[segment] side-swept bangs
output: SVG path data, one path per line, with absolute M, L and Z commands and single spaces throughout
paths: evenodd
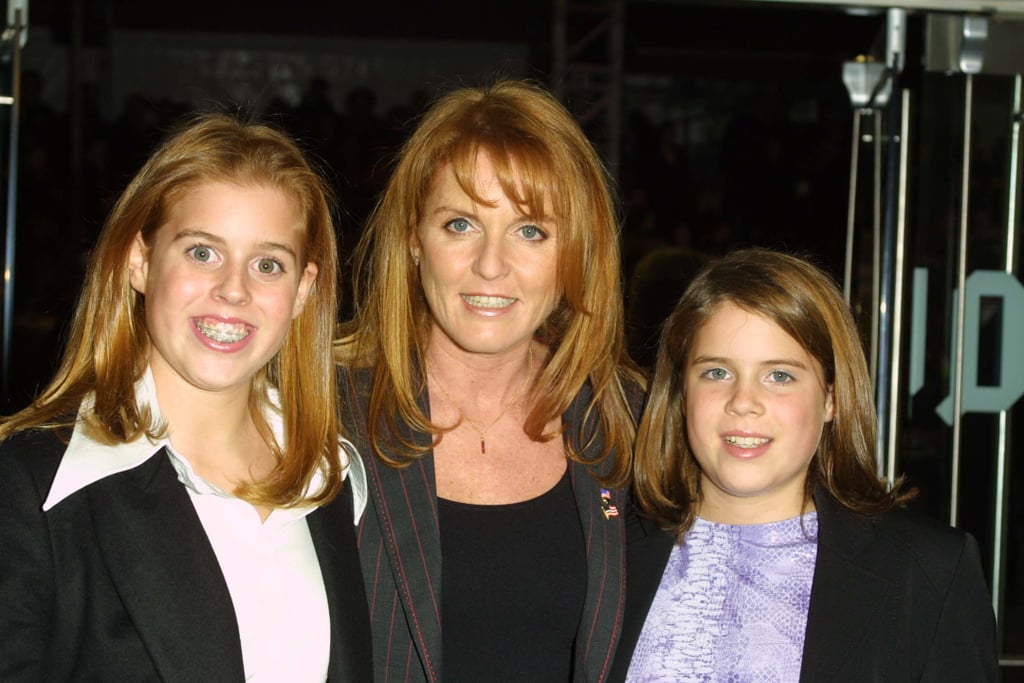
M 441 161 L 440 167 L 447 167 L 451 169 L 459 186 L 473 201 L 482 204 L 491 204 L 479 192 L 475 185 L 475 165 L 479 154 L 486 154 L 493 166 L 502 191 L 509 200 L 524 216 L 537 220 L 545 220 L 559 223 L 559 218 L 565 215 L 565 208 L 556 205 L 560 196 L 565 196 L 557 180 L 558 176 L 545 149 L 535 140 L 524 139 L 522 144 L 517 145 L 503 144 L 498 147 L 485 139 L 469 139 L 472 135 L 454 140 Z

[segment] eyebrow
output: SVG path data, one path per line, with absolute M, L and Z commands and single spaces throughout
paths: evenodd
M 778 359 L 768 359 L 758 362 L 762 366 L 788 366 L 806 370 L 808 368 L 806 364 L 798 360 L 790 358 L 782 358 Z M 733 360 L 725 357 L 715 356 L 700 356 L 693 359 L 691 365 L 706 364 L 729 364 Z
M 437 207 L 430 215 L 449 213 L 477 220 L 479 219 L 478 215 L 474 212 L 451 206 L 443 205 Z M 519 213 L 513 222 L 530 221 L 544 224 L 551 227 L 557 223 L 553 216 L 525 214 Z
M 175 234 L 174 241 L 178 241 L 188 239 L 200 239 L 217 244 L 226 244 L 225 240 L 219 236 L 209 232 L 197 229 L 184 229 Z M 259 242 L 256 246 L 262 250 L 283 252 L 291 256 L 293 259 L 298 260 L 295 250 L 289 245 L 271 241 Z
M 449 213 L 476 219 L 476 215 L 474 212 L 465 210 L 464 209 L 446 205 L 442 205 L 435 208 L 430 215 L 435 215 Z

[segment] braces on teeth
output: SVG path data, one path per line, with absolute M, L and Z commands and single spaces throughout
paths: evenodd
M 249 335 L 249 331 L 244 325 L 240 325 L 220 322 L 211 324 L 203 322 L 197 322 L 197 327 L 202 334 L 211 339 L 220 343 L 234 343 L 244 338 Z

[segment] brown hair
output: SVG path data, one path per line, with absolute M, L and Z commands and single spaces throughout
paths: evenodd
M 655 370 L 646 407 L 638 428 L 634 469 L 634 486 L 638 503 L 645 513 L 681 536 L 691 526 L 701 494 L 699 465 L 689 447 L 683 406 L 685 372 L 696 334 L 725 302 L 774 322 L 821 364 L 826 385 L 833 391 L 834 419 L 825 425 L 817 451 L 812 459 L 806 483 L 805 505 L 818 485 L 847 509 L 863 513 L 881 512 L 907 500 L 913 493 L 901 494 L 899 480 L 892 489 L 877 475 L 874 457 L 876 422 L 871 383 L 857 327 L 839 289 L 828 275 L 805 259 L 765 249 L 746 249 L 733 252 L 708 266 L 694 279 L 666 321 L 660 339 Z
M 437 435 L 443 430 L 430 422 L 416 403 L 423 379 L 414 370 L 421 361 L 432 319 L 408 248 L 438 170 L 450 167 L 462 189 L 476 201 L 482 200 L 473 185 L 474 162 L 481 151 L 488 153 L 506 196 L 533 215 L 544 215 L 545 202 L 550 202 L 558 228 L 558 284 L 563 297 L 537 334 L 551 348 L 552 356 L 538 383 L 535 402 L 524 429 L 534 439 L 553 438 L 543 428 L 566 410 L 588 379 L 595 393 L 587 415 L 597 414 L 603 428 L 605 455 L 613 448 L 618 456 L 612 479 L 625 477 L 635 428 L 623 387 L 623 380 L 642 381 L 625 353 L 618 225 L 607 174 L 594 149 L 569 112 L 548 91 L 527 82 L 505 81 L 486 87 L 466 87 L 447 94 L 432 105 L 400 152 L 395 169 L 356 249 L 354 265 L 356 315 L 338 345 L 339 363 L 374 368 L 374 385 L 370 396 L 368 429 L 374 452 L 384 461 L 396 466 L 424 452 L 398 433 L 397 416 L 418 431 Z M 384 449 L 378 424 L 382 415 L 387 425 L 389 448 Z
M 281 349 L 254 378 L 249 407 L 258 430 L 277 455 L 278 465 L 264 480 L 239 487 L 238 495 L 251 503 L 274 507 L 328 501 L 340 488 L 341 472 L 338 457 L 338 427 L 331 344 L 336 322 L 337 294 L 337 252 L 328 188 L 289 136 L 263 124 L 248 123 L 223 113 L 197 116 L 161 144 L 127 186 L 110 213 L 93 250 L 63 356 L 55 377 L 31 405 L 0 424 L 0 440 L 29 427 L 71 425 L 84 398 L 93 393 L 96 400 L 80 426 L 93 438 L 108 444 L 127 442 L 146 434 L 157 438 L 165 428 L 136 406 L 134 386 L 147 366 L 149 343 L 144 314 L 145 299 L 129 285 L 128 262 L 132 243 L 139 232 L 148 247 L 178 198 L 200 184 L 215 182 L 264 186 L 280 190 L 296 202 L 307 230 L 299 263 L 315 262 L 319 270 L 302 312 L 293 322 Z M 278 389 L 287 443 L 278 446 L 262 414 L 270 386 Z M 326 487 L 308 501 L 302 498 L 315 471 L 325 474 Z

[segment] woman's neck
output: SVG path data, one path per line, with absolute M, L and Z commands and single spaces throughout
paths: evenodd
M 533 374 L 540 366 L 541 347 L 534 342 L 527 342 L 499 353 L 494 354 L 470 352 L 456 346 L 447 340 L 432 339 L 425 353 L 425 362 L 430 375 L 445 386 L 449 391 L 470 392 L 475 395 L 499 396 L 515 392 L 527 375 Z
M 250 410 L 248 392 L 207 392 L 194 387 L 166 386 L 156 381 L 156 393 L 160 411 L 167 426 L 167 435 L 175 451 L 189 462 L 198 476 L 228 492 L 234 491 L 240 483 L 256 481 L 270 472 L 275 463 L 272 451 L 259 433 Z

